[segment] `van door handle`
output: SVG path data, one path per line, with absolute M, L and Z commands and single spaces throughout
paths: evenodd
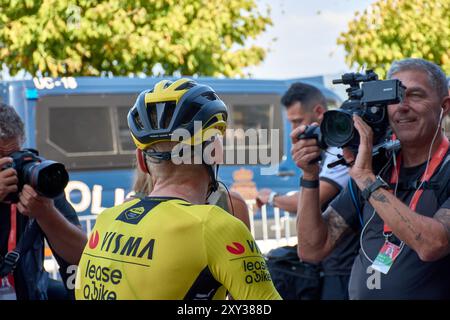
M 288 177 L 295 176 L 295 171 L 291 170 L 287 170 L 285 171 L 279 171 L 277 174 L 277 176 L 282 177 Z

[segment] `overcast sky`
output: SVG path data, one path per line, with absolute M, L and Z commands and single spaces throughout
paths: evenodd
M 272 79 L 293 78 L 308 76 L 335 74 L 350 70 L 344 60 L 344 51 L 342 46 L 337 47 L 336 40 L 341 32 L 347 30 L 348 22 L 353 18 L 356 11 L 361 12 L 376 0 L 261 0 L 257 0 L 264 8 L 268 3 L 272 9 L 271 15 L 274 25 L 263 35 L 256 40 L 257 45 L 271 48 L 264 62 L 257 67 L 248 68 L 254 78 L 268 78 Z M 272 42 L 274 38 L 278 39 Z

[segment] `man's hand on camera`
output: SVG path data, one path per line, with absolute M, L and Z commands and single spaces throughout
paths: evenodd
M 50 212 L 54 211 L 54 205 L 53 200 L 39 195 L 32 187 L 28 185 L 24 185 L 23 189 L 19 196 L 19 201 L 17 205 L 18 210 L 24 215 L 38 219 L 45 215 L 50 214 Z
M 304 132 L 307 127 L 303 125 L 294 129 L 290 134 L 292 142 L 292 146 L 291 151 L 292 157 L 297 166 L 303 170 L 303 176 L 305 179 L 314 180 L 318 179 L 320 168 L 318 163 L 309 163 L 321 156 L 321 151 L 318 145 L 316 139 L 298 139 L 298 136 Z M 311 125 L 317 125 L 315 122 Z
M 347 163 L 353 163 L 349 170 L 349 174 L 355 181 L 360 189 L 364 189 L 367 182 L 367 180 L 375 181 L 375 176 L 373 172 L 372 163 L 373 135 L 372 130 L 369 125 L 364 122 L 360 116 L 353 115 L 354 125 L 358 132 L 360 137 L 360 143 L 358 148 L 358 152 L 356 156 L 348 148 L 344 148 L 343 155 Z
M 2 170 L 5 166 L 12 163 L 13 159 L 9 157 L 0 158 L 0 201 L 4 200 L 8 194 L 13 193 L 18 191 L 18 185 L 17 187 L 18 182 L 17 173 L 13 168 L 9 168 Z

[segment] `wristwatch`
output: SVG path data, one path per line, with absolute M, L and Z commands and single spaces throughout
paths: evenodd
M 318 179 L 314 180 L 306 180 L 301 177 L 300 180 L 300 187 L 306 188 L 313 189 L 319 188 L 320 184 Z
M 274 206 L 274 203 L 273 202 L 275 197 L 279 195 L 279 194 L 273 191 L 272 191 L 269 196 L 268 201 L 267 203 L 272 206 Z
M 379 189 L 380 188 L 389 189 L 390 187 L 381 177 L 377 175 L 375 181 L 373 182 L 367 187 L 363 190 L 361 195 L 365 201 L 368 201 L 372 193 Z

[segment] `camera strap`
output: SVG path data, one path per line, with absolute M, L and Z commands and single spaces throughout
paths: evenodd
M 0 279 L 7 276 L 10 284 L 14 285 L 14 281 L 12 273 L 16 266 L 21 256 L 27 252 L 32 246 L 39 232 L 38 226 L 35 220 L 28 223 L 16 246 L 17 238 L 17 209 L 15 204 L 12 204 L 10 212 L 11 218 L 11 226 L 8 241 L 8 252 L 2 259 L 0 256 Z
M 450 144 L 448 138 L 444 137 L 437 151 L 433 155 L 431 159 L 429 164 L 429 168 L 425 171 L 421 179 L 421 183 L 428 183 L 431 178 L 439 166 L 442 162 L 449 148 Z M 393 168 L 390 182 L 393 184 L 397 183 L 400 171 L 401 163 L 401 153 L 397 157 L 397 166 Z M 409 206 L 411 210 L 415 211 L 418 202 L 424 190 L 425 189 L 421 188 L 416 190 L 410 202 Z M 386 224 L 384 224 L 384 234 L 388 235 L 392 234 L 392 229 Z

